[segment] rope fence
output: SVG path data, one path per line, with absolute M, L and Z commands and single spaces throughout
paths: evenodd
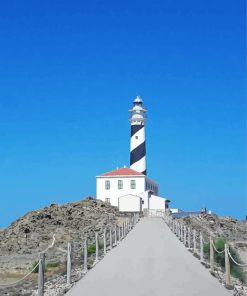
M 247 264 L 243 264 L 236 261 L 230 251 L 229 245 L 226 242 L 224 245 L 224 250 L 219 250 L 217 249 L 211 235 L 208 235 L 206 239 L 203 236 L 202 232 L 197 231 L 191 227 L 187 227 L 184 223 L 174 218 L 169 214 L 165 213 L 163 218 L 166 223 L 171 230 L 178 238 L 194 255 L 200 259 L 201 263 L 205 264 L 209 264 L 211 274 L 215 273 L 215 253 L 224 255 L 225 264 L 224 267 L 225 279 L 224 277 L 225 286 L 230 289 L 235 289 L 232 283 L 231 275 L 230 270 L 231 272 L 231 262 L 240 267 L 243 268 L 247 267 Z M 209 262 L 206 262 L 204 251 L 204 245 L 209 243 Z
M 13 283 L 5 284 L 0 284 L 0 287 L 12 287 L 24 281 L 33 273 L 38 269 L 38 296 L 44 296 L 45 288 L 45 280 L 46 264 L 58 263 L 65 261 L 66 265 L 66 283 L 69 287 L 72 283 L 72 267 L 76 265 L 80 267 L 82 274 L 87 273 L 89 269 L 95 266 L 105 255 L 122 241 L 138 222 L 140 218 L 139 214 L 136 214 L 130 218 L 125 218 L 125 221 L 121 224 L 105 227 L 103 230 L 103 234 L 99 235 L 97 231 L 94 232 L 94 238 L 90 240 L 90 245 L 89 242 L 89 238 L 86 236 L 82 238 L 81 242 L 67 242 L 67 249 L 63 249 L 62 247 L 55 247 L 56 236 L 53 234 L 52 242 L 46 249 L 39 253 L 39 258 L 37 263 L 24 277 Z M 46 259 L 49 252 L 52 248 L 56 248 L 57 251 L 61 252 L 61 256 L 47 260 Z
M 40 263 L 40 261 L 38 261 L 38 262 L 31 271 L 22 278 L 17 281 L 13 283 L 7 284 L 0 284 L 1 287 L 5 287 L 17 285 L 19 283 L 23 281 L 29 276 L 36 270 Z

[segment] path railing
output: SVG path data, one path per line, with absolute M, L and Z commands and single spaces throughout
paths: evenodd
M 140 218 L 138 214 L 136 214 L 130 218 L 123 218 L 124 222 L 120 224 L 109 226 L 103 229 L 103 234 L 100 235 L 96 230 L 93 241 L 91 238 L 89 246 L 89 240 L 87 236 L 83 237 L 80 242 L 67 242 L 67 250 L 57 246 L 56 250 L 60 252 L 61 256 L 58 258 L 49 259 L 49 263 L 54 262 L 66 262 L 66 284 L 69 288 L 73 282 L 72 279 L 73 265 L 77 264 L 81 271 L 81 277 L 75 281 L 79 280 L 82 276 L 88 272 L 88 269 L 94 267 L 105 255 L 122 241 L 138 222 Z M 25 275 L 24 277 L 13 283 L 7 284 L 0 284 L 0 288 L 11 287 L 19 284 L 24 281 L 33 273 L 38 269 L 38 283 L 37 296 L 44 296 L 45 290 L 45 282 L 46 259 L 49 251 L 54 248 L 56 239 L 54 234 L 53 236 L 53 240 L 50 246 L 40 253 L 37 263 L 30 272 Z M 93 262 L 90 266 L 89 259 L 93 260 Z M 84 260 L 80 260 L 81 256 Z M 78 258 L 75 260 L 72 258 Z
M 168 226 L 171 230 L 178 238 L 201 262 L 203 264 L 210 268 L 210 273 L 214 274 L 216 266 L 215 257 L 215 253 L 224 254 L 225 262 L 225 268 L 223 271 L 225 275 L 223 279 L 222 279 L 227 289 L 234 289 L 234 286 L 232 282 L 231 273 L 231 264 L 235 264 L 237 266 L 245 268 L 247 267 L 247 264 L 243 264 L 236 261 L 230 251 L 229 244 L 225 243 L 223 250 L 217 250 L 212 236 L 209 233 L 206 238 L 206 236 L 191 227 L 189 227 L 183 222 L 173 218 L 167 211 L 163 217 L 163 218 Z M 209 244 L 209 261 L 205 258 L 204 253 L 204 245 L 205 243 Z

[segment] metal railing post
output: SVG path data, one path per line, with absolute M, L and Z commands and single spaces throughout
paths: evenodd
M 45 264 L 45 254 L 43 253 L 41 254 L 40 255 L 40 259 L 38 269 L 39 267 L 38 280 L 38 296 L 44 296 L 44 280 Z

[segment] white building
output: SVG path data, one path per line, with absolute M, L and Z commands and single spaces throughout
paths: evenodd
M 141 173 L 126 167 L 118 169 L 102 174 L 96 177 L 96 184 L 97 182 L 96 190 L 96 194 L 97 198 L 110 203 L 111 205 L 118 206 L 118 198 L 122 196 L 130 195 L 139 195 L 142 197 L 147 190 L 152 190 L 156 196 L 158 195 L 159 187 L 157 183 L 150 179 L 145 175 Z
M 120 196 L 118 199 L 118 207 L 120 212 L 142 212 L 142 199 L 141 197 L 136 195 L 128 194 L 129 195 Z
M 168 206 L 169 200 L 165 198 L 158 196 L 159 192 L 159 186 L 156 182 L 152 180 L 142 173 L 138 172 L 126 167 L 124 167 L 100 175 L 96 177 L 97 188 L 96 192 L 97 198 L 118 207 L 120 211 L 129 212 L 137 212 L 147 210 L 160 210 L 164 211 Z

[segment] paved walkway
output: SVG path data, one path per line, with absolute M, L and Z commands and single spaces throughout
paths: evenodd
M 81 280 L 65 295 L 70 296 L 78 296 L 82 295 L 91 296 L 196 296 L 229 296 L 230 294 L 200 263 L 183 245 L 169 229 L 165 223 L 161 218 L 143 218 L 121 243 L 121 244 L 110 252 Z

